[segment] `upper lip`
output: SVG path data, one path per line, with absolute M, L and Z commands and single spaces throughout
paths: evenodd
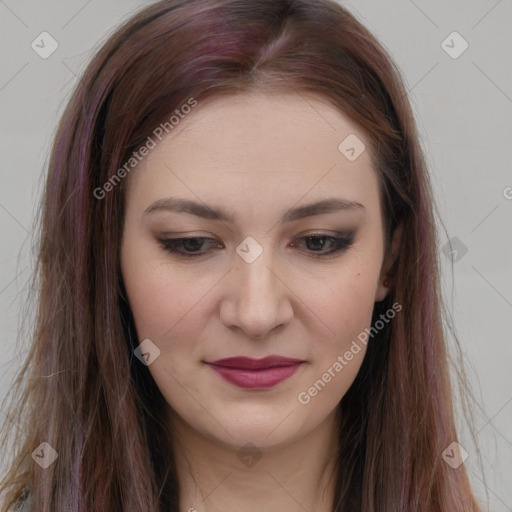
M 243 356 L 239 357 L 233 357 L 221 359 L 215 361 L 207 362 L 209 364 L 228 368 L 239 369 L 256 370 L 277 367 L 282 367 L 295 365 L 304 362 L 303 360 L 272 355 L 261 359 L 255 359 Z

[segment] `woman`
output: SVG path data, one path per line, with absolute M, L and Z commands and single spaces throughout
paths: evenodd
M 33 347 L 12 394 L 18 400 L 10 420 L 26 426 L 11 445 L 19 447 L 2 487 L 6 511 L 23 502 L 26 510 L 135 511 L 299 510 L 330 511 L 478 511 L 457 441 L 440 291 L 432 193 L 411 110 L 399 71 L 373 36 L 343 8 L 329 0 L 165 0 L 144 9 L 115 32 L 93 58 L 68 105 L 55 138 L 42 205 L 38 317 Z

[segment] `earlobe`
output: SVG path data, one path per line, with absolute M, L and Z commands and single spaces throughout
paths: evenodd
M 389 279 L 386 278 L 378 287 L 375 296 L 375 301 L 378 302 L 384 300 L 387 295 L 389 288 Z M 380 284 L 380 279 L 379 282 Z

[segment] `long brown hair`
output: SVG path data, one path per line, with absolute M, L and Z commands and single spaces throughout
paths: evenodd
M 404 308 L 371 342 L 355 382 L 339 403 L 340 447 L 333 511 L 413 511 L 470 512 L 480 510 L 474 498 L 464 465 L 453 470 L 440 455 L 457 437 L 439 275 L 434 203 L 427 170 L 402 76 L 389 55 L 361 23 L 345 9 L 332 0 L 163 0 L 140 11 L 115 31 L 95 55 L 80 80 L 61 119 L 52 148 L 40 215 L 38 257 L 33 286 L 39 297 L 31 349 L 11 391 L 13 404 L 4 425 L 4 451 L 14 446 L 10 468 L 0 487 L 8 510 L 28 497 L 38 511 L 136 512 L 178 511 L 179 489 L 167 426 L 162 415 L 164 401 L 147 368 L 132 353 L 138 343 L 120 272 L 119 249 L 124 217 L 124 184 L 118 171 L 161 125 L 170 130 L 169 116 L 193 99 L 200 108 L 203 99 L 257 89 L 315 93 L 331 103 L 364 130 L 371 144 L 369 150 L 380 182 L 388 251 L 392 232 L 401 221 L 404 227 L 401 249 L 393 270 L 393 287 L 385 300 L 375 305 L 374 320 L 396 301 Z M 43 470 L 31 455 L 45 441 L 59 454 L 55 462 Z

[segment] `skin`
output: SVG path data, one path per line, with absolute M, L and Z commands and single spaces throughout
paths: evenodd
M 121 249 L 121 269 L 139 340 L 149 339 L 160 349 L 160 355 L 147 367 L 168 404 L 169 429 L 177 436 L 173 442 L 179 473 L 181 511 L 330 511 L 333 494 L 332 470 L 336 444 L 335 408 L 357 376 L 366 346 L 307 404 L 299 403 L 298 394 L 311 388 L 370 324 L 374 301 L 383 300 L 389 290 L 383 283 L 393 258 L 384 258 L 384 235 L 377 175 L 372 167 L 367 139 L 361 130 L 319 96 L 290 93 L 253 93 L 212 99 L 198 105 L 132 172 L 127 180 L 126 213 Z M 204 362 L 240 355 L 257 358 L 275 354 L 305 360 L 293 376 L 267 390 L 245 390 L 225 381 Z M 236 219 L 230 223 L 159 209 L 145 215 L 145 210 L 157 200 L 173 196 L 193 200 L 214 207 L 225 207 Z M 343 210 L 316 215 L 281 224 L 280 219 L 286 210 L 332 197 L 361 203 L 365 209 Z M 203 256 L 186 258 L 167 252 L 158 239 L 188 236 L 206 237 L 214 239 L 187 250 L 202 250 Z M 335 246 L 327 239 L 311 243 L 300 238 L 319 232 L 327 237 L 355 231 L 351 247 L 321 258 Z M 368 148 L 351 163 L 337 148 L 349 134 L 355 134 Z M 249 264 L 235 250 L 250 235 L 264 251 Z M 248 442 L 255 446 L 260 459 L 244 464 L 238 456 Z M 396 231 L 392 248 L 398 247 L 400 233 Z

